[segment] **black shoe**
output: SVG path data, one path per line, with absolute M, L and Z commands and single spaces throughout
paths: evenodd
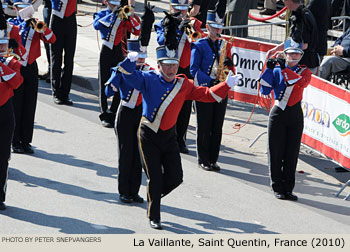
M 32 147 L 29 143 L 22 143 L 22 148 L 23 146 L 24 153 L 31 154 L 35 153 L 34 152 L 34 151 Z
M 151 228 L 161 230 L 163 229 L 159 220 L 150 220 L 150 224 Z
M 55 97 L 53 99 L 54 103 L 59 104 L 57 105 L 62 105 L 63 104 L 63 100 L 59 99 L 61 98 Z
M 134 196 L 132 196 L 132 200 L 137 203 L 144 203 L 144 199 L 140 196 L 138 194 Z
M 274 10 L 270 9 L 266 9 L 258 13 L 261 15 L 273 15 L 277 12 Z
M 71 99 L 67 98 L 68 99 L 64 99 L 63 102 L 64 105 L 72 106 L 73 105 L 73 101 Z
M 18 143 L 17 144 L 13 144 L 12 147 L 13 153 L 16 153 L 21 154 L 25 153 L 24 148 L 23 150 L 22 144 Z
M 133 199 L 129 196 L 124 195 L 120 195 L 119 198 L 123 203 L 132 203 L 133 201 Z
M 200 168 L 207 171 L 212 171 L 212 169 L 210 165 L 202 163 L 200 163 L 198 164 L 199 168 Z
M 282 193 L 278 192 L 274 192 L 274 195 L 277 199 L 284 200 L 286 199 L 286 195 Z
M 6 208 L 6 206 L 4 202 L 0 202 L 0 210 L 5 210 Z
M 73 105 L 73 101 L 70 99 L 69 98 L 65 99 L 61 99 L 57 97 L 54 97 L 54 102 L 59 105 L 66 105 L 71 106 Z
M 216 163 L 213 163 L 210 165 L 212 170 L 215 171 L 220 171 L 221 170 L 220 166 Z
M 113 125 L 109 122 L 106 120 L 102 120 L 101 123 L 103 127 L 109 128 L 113 128 Z
M 189 153 L 189 151 L 187 147 L 185 146 L 181 147 L 180 148 L 180 153 L 187 154 Z
M 288 193 L 285 193 L 285 199 L 293 201 L 297 201 L 298 199 L 298 197 L 290 192 L 286 192 Z
M 42 80 L 48 80 L 46 79 L 50 78 L 50 72 L 49 71 L 41 75 L 38 75 L 39 79 Z

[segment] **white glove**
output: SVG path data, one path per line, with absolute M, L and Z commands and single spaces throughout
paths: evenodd
M 231 89 L 236 85 L 237 85 L 242 78 L 242 75 L 240 74 L 233 75 L 232 71 L 231 70 L 227 76 L 226 83 L 230 88 Z
M 132 62 L 138 61 L 137 60 L 139 57 L 138 52 L 129 52 L 127 56 L 128 59 Z

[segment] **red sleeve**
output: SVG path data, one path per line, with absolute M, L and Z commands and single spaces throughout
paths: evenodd
M 139 36 L 141 31 L 141 21 L 139 17 L 134 14 L 129 17 L 129 18 L 126 22 L 126 27 L 128 31 L 137 36 Z
M 19 34 L 19 27 L 14 25 L 13 24 L 10 34 L 10 38 L 11 38 L 15 39 L 18 45 L 18 48 L 14 49 L 14 53 L 21 57 L 22 61 L 23 59 L 24 54 L 25 56 L 26 51 L 25 47 L 22 44 L 21 40 L 21 36 Z
M 210 88 L 201 86 L 196 86 L 193 84 L 193 80 L 187 79 L 185 79 L 183 84 L 188 86 L 188 92 L 186 98 L 186 100 L 194 100 L 202 102 L 215 102 L 215 101 L 219 102 L 226 97 L 228 92 L 230 88 L 227 86 L 226 82 L 223 82 Z
M 43 31 L 45 32 L 40 34 L 40 39 L 44 41 L 46 43 L 54 43 L 56 41 L 56 37 L 52 30 L 50 28 L 46 27 L 45 31 Z
M 0 63 L 0 67 L 1 77 L 2 81 L 6 82 L 12 89 L 16 89 L 20 86 L 23 81 L 23 78 L 21 74 L 19 69 L 16 69 L 19 71 L 16 71 L 8 66 L 2 63 Z M 15 60 L 16 59 L 12 59 L 11 61 Z M 11 63 L 11 62 L 8 64 L 11 65 Z M 12 64 L 16 64 L 14 63 L 12 63 Z
M 295 72 L 290 69 L 286 68 L 282 71 L 283 76 L 286 82 L 287 82 L 290 84 L 294 84 L 299 87 L 304 88 L 306 88 L 309 83 L 310 83 L 312 74 L 311 70 L 305 67 L 303 67 L 300 73 L 301 74 L 299 74 Z
M 202 22 L 196 18 L 192 17 L 189 19 L 194 20 L 194 22 L 193 26 L 194 30 L 200 33 L 201 34 L 201 38 L 206 37 L 206 35 L 201 28 Z

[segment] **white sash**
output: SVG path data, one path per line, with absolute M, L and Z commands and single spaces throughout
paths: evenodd
M 60 10 L 59 11 L 54 9 L 52 9 L 52 14 L 57 16 L 61 18 L 62 20 L 64 17 L 65 12 L 68 2 L 68 0 L 59 0 L 62 2 L 62 6 Z
M 180 62 L 182 54 L 182 53 L 186 42 L 188 38 L 186 32 L 183 32 L 182 36 L 179 42 L 178 49 L 178 58 Z
M 23 66 L 27 66 L 28 61 L 29 57 L 30 50 L 33 37 L 35 33 L 35 30 L 32 28 L 30 28 L 28 32 L 28 37 L 27 37 L 25 46 L 26 52 L 22 58 L 24 59 L 19 62 L 21 62 Z
M 118 28 L 121 22 L 119 18 L 117 18 L 117 19 L 113 25 L 110 36 L 108 41 L 106 40 L 104 40 L 102 41 L 104 45 L 111 49 L 113 49 L 114 42 Z
M 173 89 L 166 98 L 161 105 L 153 122 L 150 122 L 146 117 L 142 117 L 142 124 L 146 125 L 148 127 L 156 133 L 157 133 L 158 130 L 160 126 L 161 120 L 166 110 L 172 101 L 176 96 L 180 90 L 183 84 L 184 80 L 183 78 L 179 78 L 175 84 L 174 88 Z

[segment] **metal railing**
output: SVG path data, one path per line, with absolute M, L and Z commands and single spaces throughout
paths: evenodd
M 233 35 L 239 37 L 245 37 L 251 39 L 272 43 L 282 43 L 285 39 L 285 26 L 288 21 L 279 21 L 281 22 L 267 23 L 251 24 L 245 25 L 227 26 L 223 27 L 225 34 L 229 35 Z

